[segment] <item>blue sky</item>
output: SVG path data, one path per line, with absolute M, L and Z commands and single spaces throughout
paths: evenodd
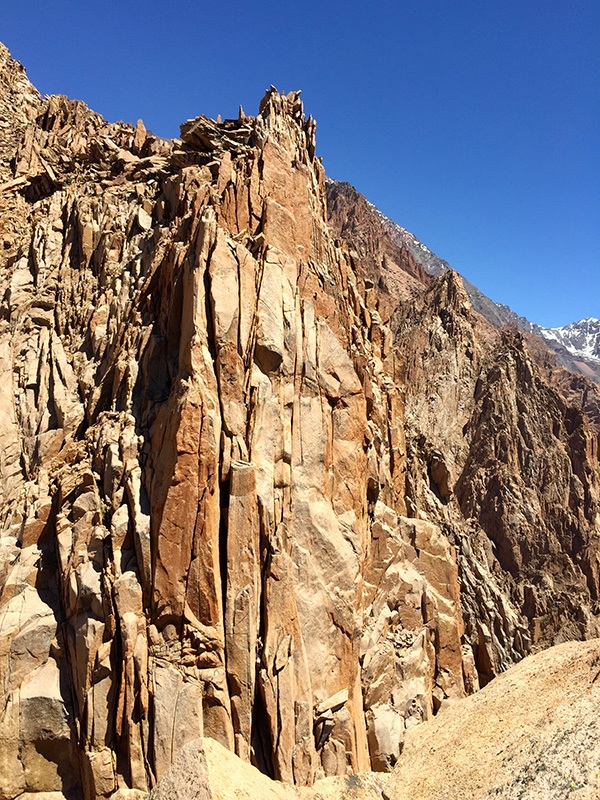
M 600 2 L 596 0 L 405 0 L 372 2 L 239 0 L 160 2 L 153 0 L 25 0 L 1 4 L 0 36 L 43 94 L 60 93 L 82 99 L 110 120 L 142 120 L 159 135 L 175 136 L 182 121 L 198 114 L 236 116 L 239 103 L 252 114 L 270 83 L 285 91 L 302 89 L 305 109 L 317 119 L 317 145 L 328 176 L 351 182 L 385 213 L 412 232 L 489 296 L 542 325 L 556 326 L 589 316 L 600 317 Z

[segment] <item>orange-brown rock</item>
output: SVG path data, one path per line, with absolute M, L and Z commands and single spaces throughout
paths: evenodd
M 327 181 L 328 219 L 332 230 L 348 244 L 359 277 L 363 280 L 371 298 L 377 297 L 379 312 L 386 316 L 397 306 L 399 301 L 409 301 L 420 295 L 431 282 L 431 277 L 405 246 L 393 240 L 373 206 L 348 183 Z
M 431 283 L 409 259 L 410 303 L 367 278 L 380 254 L 354 253 L 329 230 L 323 166 L 315 156 L 315 123 L 305 118 L 298 93 L 267 92 L 257 116 L 217 122 L 199 117 L 183 125 L 180 140 L 161 140 L 139 125 L 109 124 L 82 104 L 62 97 L 40 98 L 4 50 L 0 51 L 1 113 L 16 124 L 2 129 L 0 370 L 0 525 L 0 676 L 6 700 L 0 719 L 0 798 L 50 791 L 96 798 L 149 792 L 191 743 L 205 735 L 278 780 L 307 787 L 319 779 L 390 768 L 400 759 L 405 732 L 488 681 L 533 648 L 564 639 L 589 637 L 597 631 L 598 440 L 584 409 L 569 404 L 545 380 L 519 336 L 497 333 L 476 315 L 453 272 Z

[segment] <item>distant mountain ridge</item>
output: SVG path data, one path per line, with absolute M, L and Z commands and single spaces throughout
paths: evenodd
M 433 277 L 437 277 L 451 269 L 450 264 L 436 255 L 410 232 L 387 217 L 375 206 L 369 203 L 372 207 L 392 241 L 399 246 L 407 248 L 416 261 L 421 264 L 427 273 Z M 493 324 L 498 327 L 508 324 L 515 324 L 525 332 L 537 332 L 537 326 L 525 318 L 518 315 L 507 306 L 493 301 L 461 275 L 466 291 L 475 309 L 481 313 Z
M 579 372 L 597 381 L 600 381 L 600 320 L 593 318 L 584 319 L 559 328 L 545 328 L 515 313 L 509 306 L 493 301 L 461 275 L 462 280 L 473 307 L 495 326 L 516 325 L 520 330 L 541 336 L 556 355 L 557 364 L 575 372 Z M 436 277 L 452 269 L 450 264 L 438 256 L 409 231 L 386 216 L 373 204 L 367 201 L 368 205 L 372 208 L 393 243 L 408 250 L 416 262 L 420 264 L 428 275 Z
M 540 328 L 540 334 L 544 339 L 556 342 L 573 355 L 600 362 L 600 320 L 593 318 L 587 318 L 558 328 Z

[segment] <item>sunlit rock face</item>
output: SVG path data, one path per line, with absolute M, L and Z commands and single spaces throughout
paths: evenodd
M 397 259 L 381 288 L 376 257 L 362 256 L 329 227 L 323 167 L 315 154 L 315 123 L 305 117 L 298 93 L 267 92 L 257 116 L 217 122 L 199 117 L 182 125 L 180 140 L 160 140 L 143 127 L 107 123 L 80 102 L 38 95 L 4 48 L 0 53 L 0 282 L 0 525 L 0 674 L 6 703 L 0 717 L 0 797 L 47 791 L 94 799 L 129 790 L 150 791 L 189 742 L 208 736 L 278 780 L 308 786 L 321 777 L 392 768 L 400 756 L 405 731 L 434 715 L 445 701 L 469 694 L 535 647 L 596 633 L 598 502 L 598 438 L 585 413 L 550 389 L 519 335 L 496 333 L 473 310 L 454 272 L 429 280 L 412 258 Z M 411 296 L 393 295 L 393 275 Z

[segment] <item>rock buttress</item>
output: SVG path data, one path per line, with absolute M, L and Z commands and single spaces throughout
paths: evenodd
M 374 760 L 385 769 L 396 759 L 407 717 L 431 714 L 438 654 L 433 633 L 439 616 L 415 600 L 411 664 L 401 674 L 392 669 L 372 703 L 365 695 L 365 660 L 387 632 L 385 619 L 367 641 L 363 634 L 388 600 L 366 577 L 397 569 L 411 536 L 398 515 L 404 513 L 403 393 L 389 379 L 391 333 L 377 318 L 372 295 L 356 276 L 346 249 L 335 244 L 327 228 L 323 169 L 314 154 L 314 122 L 304 117 L 298 94 L 267 93 L 258 116 L 216 123 L 201 117 L 182 126 L 182 140 L 162 141 L 139 126 L 110 125 L 81 104 L 58 96 L 41 101 L 29 115 L 0 198 L 6 216 L 21 219 L 21 228 L 4 239 L 1 344 L 3 355 L 3 562 L 1 675 L 8 703 L 0 730 L 6 797 L 25 791 L 81 790 L 86 797 L 107 797 L 120 787 L 148 789 L 163 775 L 185 742 L 207 734 L 281 780 L 309 785 L 318 776 L 366 770 Z M 62 720 L 50 729 L 33 729 L 31 719 L 49 704 Z M 427 592 L 427 568 L 409 571 L 415 599 Z M 461 622 L 455 587 L 445 594 L 458 642 Z M 386 716 L 393 720 L 391 737 L 379 723 Z M 35 643 L 24 650 L 21 630 Z M 462 694 L 461 669 L 452 678 Z
M 597 490 L 597 443 L 585 418 L 542 385 L 521 344 L 494 345 L 478 327 L 450 275 L 394 311 L 327 225 L 324 172 L 315 154 L 315 122 L 305 118 L 298 93 L 267 92 L 257 116 L 217 122 L 199 116 L 182 126 L 181 139 L 164 141 L 138 125 L 109 124 L 78 102 L 55 96 L 42 100 L 3 50 L 2 82 L 11 89 L 18 123 L 1 142 L 6 180 L 0 187 L 1 511 L 0 679 L 6 700 L 0 719 L 1 797 L 46 790 L 99 799 L 126 788 L 148 790 L 163 776 L 188 742 L 207 735 L 279 780 L 308 785 L 321 776 L 391 768 L 400 756 L 404 732 L 522 656 L 536 637 L 589 635 L 596 576 L 593 537 Z M 487 431 L 496 415 L 508 415 L 520 431 L 515 409 L 532 398 L 550 410 L 530 421 L 535 433 L 554 424 L 562 455 L 550 503 L 564 510 L 561 531 L 535 545 L 541 553 L 568 553 L 581 592 L 582 612 L 569 607 L 564 594 L 541 591 L 551 557 L 529 572 L 520 566 L 513 507 L 468 505 L 505 474 L 493 464 Z M 519 483 L 535 493 L 548 460 L 530 463 L 522 446 L 508 461 Z M 487 392 L 483 380 L 497 375 L 504 392 Z M 543 610 L 558 597 L 562 611 L 549 615 Z

